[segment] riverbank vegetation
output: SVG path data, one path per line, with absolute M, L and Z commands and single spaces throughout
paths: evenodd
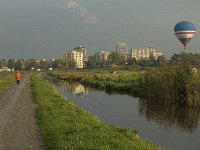
M 119 70 L 115 71 L 111 70 L 86 70 L 88 71 L 82 70 L 84 71 L 74 71 L 54 72 L 49 73 L 49 75 L 57 78 L 61 80 L 73 81 L 80 82 L 85 85 L 101 90 L 105 90 L 106 92 L 111 93 L 116 92 L 126 94 L 138 95 L 140 89 L 137 81 L 143 71 L 131 71 Z
M 37 112 L 37 117 L 39 121 L 39 126 L 46 145 L 48 149 L 54 150 L 61 149 L 103 149 L 107 150 L 116 149 L 123 149 L 146 150 L 150 150 L 161 149 L 161 148 L 143 140 L 137 137 L 137 132 L 131 129 L 127 129 L 117 128 L 113 126 L 107 125 L 100 121 L 98 118 L 74 105 L 70 100 L 66 100 L 59 95 L 47 82 L 42 80 L 37 76 L 33 75 L 31 79 L 32 83 L 33 95 L 35 101 L 38 105 Z
M 167 66 L 160 68 L 155 69 L 157 70 L 149 70 L 144 73 L 145 74 L 140 77 L 140 82 L 139 84 L 142 90 L 142 97 L 144 97 L 152 101 L 154 100 L 160 103 L 167 104 L 176 104 L 186 106 L 199 106 L 200 104 L 200 80 L 196 68 L 192 68 L 192 67 L 188 65 L 183 64 L 181 65 L 177 65 Z
M 114 71 L 107 70 L 101 71 L 97 70 L 97 71 L 91 70 L 93 71 L 67 71 L 63 72 L 49 73 L 49 75 L 56 77 L 61 80 L 76 81 L 80 82 L 83 84 L 111 93 L 118 92 L 116 93 L 130 94 L 134 96 L 138 96 L 144 98 L 156 101 L 160 103 L 167 104 L 177 104 L 183 106 L 200 106 L 200 75 L 196 68 L 194 68 L 190 65 L 185 64 L 183 63 L 174 65 L 174 64 L 153 68 L 149 68 L 144 70 L 126 71 L 125 70 L 121 71 L 120 70 Z

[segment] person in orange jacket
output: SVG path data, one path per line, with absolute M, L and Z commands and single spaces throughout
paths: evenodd
M 18 86 L 19 83 L 20 85 L 20 80 L 21 76 L 19 70 L 17 70 L 16 74 L 15 72 L 15 78 Z

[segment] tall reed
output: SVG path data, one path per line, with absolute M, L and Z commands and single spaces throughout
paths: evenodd
M 147 98 L 152 98 L 159 101 L 163 103 L 176 103 L 180 105 L 183 105 L 196 106 L 200 104 L 200 80 L 192 70 L 192 67 L 187 65 L 180 65 L 176 66 L 167 66 L 163 68 L 159 68 L 156 70 L 150 70 L 146 72 L 141 76 L 139 81 L 141 89 L 142 89 L 142 96 L 146 97 Z

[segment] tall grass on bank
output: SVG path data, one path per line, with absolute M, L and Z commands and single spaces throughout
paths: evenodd
M 73 104 L 70 100 L 66 100 L 59 95 L 47 82 L 40 79 L 35 75 L 31 77 L 32 85 L 34 100 L 38 104 L 37 113 L 37 117 L 39 122 L 39 126 L 42 134 L 44 138 L 47 148 L 53 150 L 89 149 L 114 150 L 118 149 L 136 150 L 149 150 L 162 149 L 150 143 L 137 138 L 135 131 L 128 129 L 124 129 L 118 128 L 104 124 L 97 118 L 91 114 L 79 108 Z
M 143 97 L 149 98 L 152 100 L 156 100 L 157 102 L 166 103 L 174 103 L 179 105 L 196 106 L 200 105 L 200 81 L 196 74 L 192 71 L 192 67 L 191 67 L 187 65 L 178 65 L 174 66 L 167 66 L 163 68 L 159 68 L 156 70 L 150 70 L 144 73 L 140 78 L 140 86 L 142 90 Z
M 15 73 L 13 72 L 0 72 L 0 91 L 2 91 L 9 87 L 10 85 L 14 84 L 15 80 Z

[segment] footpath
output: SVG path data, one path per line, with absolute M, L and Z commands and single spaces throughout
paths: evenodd
M 0 94 L 0 150 L 41 150 L 45 149 L 44 145 L 42 143 L 42 139 L 40 133 L 39 135 L 39 130 L 35 117 L 35 110 L 36 106 L 33 102 L 32 100 L 30 75 L 28 75 L 21 81 L 20 85 L 14 85 L 9 88 L 5 91 L 1 93 Z

